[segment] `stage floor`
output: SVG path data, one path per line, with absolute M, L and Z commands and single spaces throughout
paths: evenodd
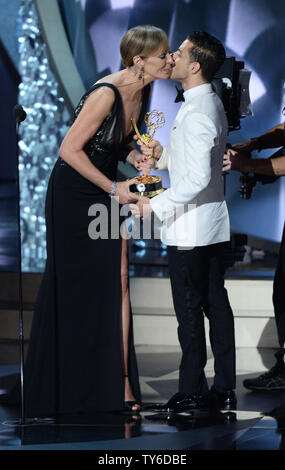
M 25 426 L 18 426 L 18 411 L 12 408 L 0 406 L 0 450 L 121 450 L 178 451 L 205 450 L 285 450 L 285 392 L 266 393 L 248 392 L 242 385 L 242 381 L 246 378 L 255 376 L 260 371 L 254 370 L 255 358 L 260 365 L 260 355 L 265 371 L 274 361 L 273 350 L 266 349 L 260 350 L 242 348 L 237 350 L 237 393 L 238 401 L 237 410 L 207 413 L 203 412 L 172 414 L 161 414 L 144 410 L 140 415 L 101 413 L 91 415 L 63 416 L 55 420 L 51 420 L 44 417 L 31 421 L 27 419 Z M 146 406 L 152 403 L 163 402 L 177 391 L 180 354 L 179 348 L 171 346 L 137 346 L 137 353 L 143 402 Z M 17 372 L 18 343 L 5 341 L 0 344 L 0 373 L 1 377 Z M 206 373 L 210 386 L 213 378 L 213 359 L 210 350 Z M 272 410 L 282 406 L 279 419 L 272 417 Z
M 198 450 L 272 450 L 285 449 L 285 392 L 269 393 L 257 393 L 246 391 L 241 382 L 246 378 L 255 376 L 271 367 L 274 362 L 274 350 L 239 348 L 237 352 L 237 391 L 238 403 L 237 410 L 209 414 L 201 413 L 185 413 L 177 415 L 162 415 L 149 411 L 143 411 L 138 418 L 131 415 L 107 414 L 64 416 L 54 421 L 41 417 L 37 420 L 27 420 L 25 426 L 19 426 L 18 421 L 19 413 L 16 409 L 0 406 L 0 450 L 107 450 L 147 450 L 151 451 Z M 175 346 L 136 346 L 143 403 L 164 402 L 177 391 L 180 350 Z M 8 184 L 0 184 L 0 271 L 17 271 L 16 211 L 14 185 Z M 167 256 L 165 248 L 156 244 L 148 245 L 141 241 L 130 247 L 130 276 L 168 277 Z M 13 380 L 13 376 L 18 370 L 19 351 L 17 342 L 0 340 L 0 393 L 4 392 Z M 227 272 L 227 278 L 273 279 L 276 257 L 269 255 L 264 259 L 244 266 L 238 265 Z M 213 357 L 209 350 L 206 372 L 210 387 L 213 375 Z M 272 410 L 282 405 L 279 419 L 272 417 Z

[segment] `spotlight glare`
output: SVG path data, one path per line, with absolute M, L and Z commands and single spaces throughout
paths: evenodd
M 134 5 L 135 0 L 111 0 L 111 5 L 112 9 L 118 9 L 130 7 L 133 7 Z
M 264 84 L 258 74 L 250 67 L 248 67 L 252 72 L 250 81 L 249 86 L 249 90 L 251 99 L 251 103 L 253 103 L 262 97 L 266 92 L 266 88 Z

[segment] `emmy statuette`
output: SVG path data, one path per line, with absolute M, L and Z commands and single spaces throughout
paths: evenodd
M 158 176 L 142 175 L 137 178 L 137 183 L 130 186 L 130 191 L 140 195 L 145 196 L 149 198 L 153 197 L 159 194 L 165 190 L 162 186 L 162 178 Z M 131 119 L 134 129 L 138 138 L 146 145 L 153 139 L 157 129 L 161 128 L 165 123 L 165 118 L 163 113 L 156 110 L 148 112 L 145 116 L 145 123 L 148 128 L 147 132 L 143 134 L 140 134 L 135 121 Z M 152 158 L 152 154 L 148 158 Z

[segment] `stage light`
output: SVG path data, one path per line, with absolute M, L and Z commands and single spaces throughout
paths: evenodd
M 85 10 L 86 2 L 88 0 L 76 0 L 77 2 L 81 4 L 82 10 Z
M 132 7 L 134 6 L 135 0 L 111 0 L 111 5 L 112 9 L 119 9 L 123 8 Z
M 262 97 L 266 92 L 266 88 L 259 76 L 252 68 L 249 64 L 248 67 L 251 71 L 251 78 L 249 84 L 249 88 L 251 100 L 252 104 L 253 103 Z
M 138 258 L 142 258 L 146 255 L 146 251 L 145 249 L 141 249 L 143 250 L 139 250 L 138 253 L 137 251 L 135 256 Z
M 226 46 L 232 50 L 234 54 L 240 57 L 244 57 L 248 49 L 258 36 L 268 29 L 270 26 L 274 25 L 274 17 L 270 10 L 270 6 L 265 6 L 263 3 L 263 8 L 258 8 L 257 3 L 259 2 L 249 2 L 246 0 L 232 0 L 230 4 L 226 37 Z

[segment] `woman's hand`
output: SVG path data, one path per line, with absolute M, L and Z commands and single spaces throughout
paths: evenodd
M 132 164 L 137 170 L 141 172 L 145 175 L 149 175 L 150 174 L 150 170 L 154 167 L 154 159 L 146 156 L 136 150 L 132 150 L 128 156 L 126 160 L 128 162 Z
M 152 168 L 154 167 L 155 163 L 153 158 L 149 158 L 151 159 L 147 159 L 147 160 L 137 164 L 136 166 L 137 170 L 141 172 L 144 175 L 149 175 Z
M 139 195 L 135 194 L 130 191 L 130 186 L 137 183 L 137 178 L 133 178 L 122 182 L 118 182 L 117 185 L 115 193 L 115 197 L 117 197 L 120 204 L 128 204 L 132 202 L 136 201 L 139 199 Z
M 134 164 L 135 168 L 143 174 L 145 175 L 149 175 L 152 168 L 153 168 L 155 163 L 153 158 L 150 158 L 144 155 L 139 152 L 137 152 L 134 160 Z

